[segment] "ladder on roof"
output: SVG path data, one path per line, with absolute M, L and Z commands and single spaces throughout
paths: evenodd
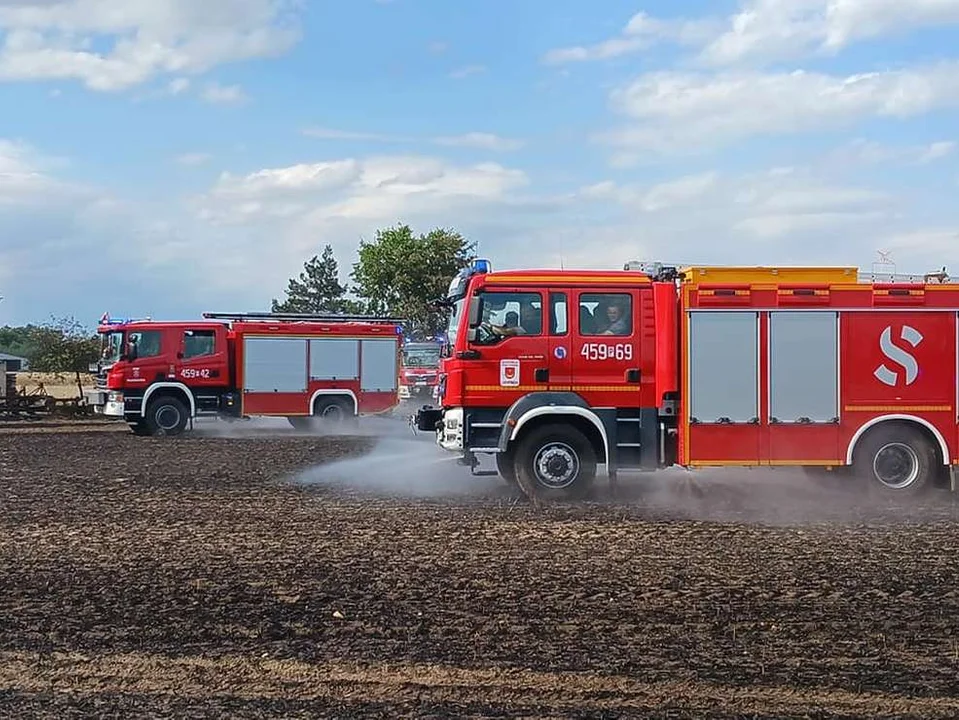
M 363 315 L 296 313 L 250 312 L 244 313 L 204 312 L 203 317 L 209 319 L 217 319 L 235 321 L 267 321 L 290 322 L 310 322 L 377 323 L 399 325 L 408 323 L 408 320 L 400 318 Z

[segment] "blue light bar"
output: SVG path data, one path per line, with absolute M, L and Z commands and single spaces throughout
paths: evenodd
M 477 273 L 481 273 L 483 274 L 488 273 L 492 270 L 490 261 L 487 259 L 482 259 L 478 258 L 473 260 L 472 265 L 472 270 Z

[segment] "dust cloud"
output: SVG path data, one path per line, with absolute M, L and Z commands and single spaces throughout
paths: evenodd
M 954 523 L 959 517 L 959 500 L 947 490 L 932 488 L 917 497 L 894 496 L 878 491 L 854 477 L 839 472 L 809 475 L 797 468 L 714 468 L 695 470 L 672 468 L 651 473 L 620 471 L 617 492 L 611 491 L 603 465 L 599 467 L 593 492 L 587 500 L 576 502 L 549 500 L 540 507 L 545 510 L 576 506 L 588 511 L 621 513 L 636 520 L 668 518 L 690 521 L 733 522 L 778 526 L 822 524 L 879 524 L 926 523 L 938 520 Z M 475 476 L 456 462 L 457 457 L 436 447 L 433 433 L 413 433 L 407 420 L 409 412 L 399 407 L 395 413 L 361 418 L 356 426 L 339 430 L 295 431 L 285 418 L 259 418 L 246 421 L 197 423 L 195 433 L 217 437 L 276 437 L 345 436 L 377 438 L 374 450 L 360 457 L 314 466 L 292 477 L 292 482 L 384 497 L 501 503 L 505 499 L 527 505 L 528 500 L 497 476 Z M 496 469 L 491 456 L 480 456 L 482 470 Z
M 790 525 L 924 522 L 935 519 L 954 519 L 959 516 L 954 496 L 940 488 L 932 488 L 917 497 L 884 494 L 851 474 L 827 472 L 812 476 L 797 468 L 738 468 L 688 470 L 672 468 L 653 473 L 636 474 L 620 473 L 617 493 L 613 497 L 607 490 L 602 501 L 639 505 L 652 514 L 688 520 L 739 522 L 776 526 Z
M 357 431 L 349 434 L 378 437 L 377 443 L 371 452 L 359 457 L 323 464 L 301 473 L 293 478 L 295 482 L 311 485 L 319 485 L 394 497 L 421 498 L 465 498 L 501 494 L 507 488 L 497 476 L 472 476 L 468 467 L 457 464 L 457 456 L 436 447 L 433 433 L 413 432 L 405 415 L 399 413 L 393 416 L 364 418 Z M 481 469 L 491 469 L 484 464 Z

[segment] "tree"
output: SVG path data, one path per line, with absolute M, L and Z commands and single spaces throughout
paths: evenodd
M 99 355 L 100 344 L 96 335 L 86 330 L 82 324 L 72 318 L 53 318 L 51 322 L 31 329 L 30 338 L 30 351 L 27 356 L 30 363 L 30 369 L 37 372 L 86 372 L 91 364 L 96 362 Z
M 414 235 L 410 227 L 404 224 L 377 231 L 373 242 L 360 241 L 358 262 L 354 264 L 351 277 L 355 284 L 354 292 L 365 301 L 369 313 L 399 316 L 410 320 L 413 334 L 439 332 L 445 325 L 445 313 L 430 306 L 430 302 L 445 295 L 451 280 L 458 270 L 474 258 L 475 245 L 453 229 L 436 228 L 423 235 Z
M 297 313 L 357 313 L 362 311 L 359 302 L 345 298 L 347 290 L 339 281 L 338 263 L 335 258 L 331 245 L 326 244 L 321 256 L 314 256 L 304 264 L 304 269 L 299 275 L 299 279 L 291 278 L 286 289 L 286 299 L 282 302 L 272 299 L 272 312 Z

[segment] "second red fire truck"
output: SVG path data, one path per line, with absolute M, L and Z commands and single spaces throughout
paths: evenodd
M 101 414 L 125 419 L 137 435 L 181 434 L 195 417 L 207 416 L 231 419 L 254 416 L 286 417 L 295 428 L 304 428 L 319 420 L 338 424 L 360 415 L 387 411 L 396 406 L 399 350 L 402 339 L 402 319 L 267 313 L 205 313 L 203 322 L 173 322 L 144 320 L 112 321 L 104 315 L 98 328 L 105 348 L 98 369 L 97 388 L 88 394 L 88 402 Z
M 440 390 L 441 407 L 424 406 L 416 415 L 417 428 L 436 432 L 437 443 L 477 470 L 479 454 L 493 455 L 500 475 L 534 493 L 581 496 L 604 464 L 612 482 L 623 469 L 650 470 L 672 466 L 801 466 L 813 471 L 832 469 L 892 493 L 912 493 L 940 480 L 954 482 L 953 468 L 959 463 L 959 369 L 959 285 L 938 277 L 864 282 L 853 267 L 666 267 L 656 264 L 619 271 L 533 270 L 492 272 L 488 261 L 479 260 L 452 279 L 446 300 L 451 315 Z

